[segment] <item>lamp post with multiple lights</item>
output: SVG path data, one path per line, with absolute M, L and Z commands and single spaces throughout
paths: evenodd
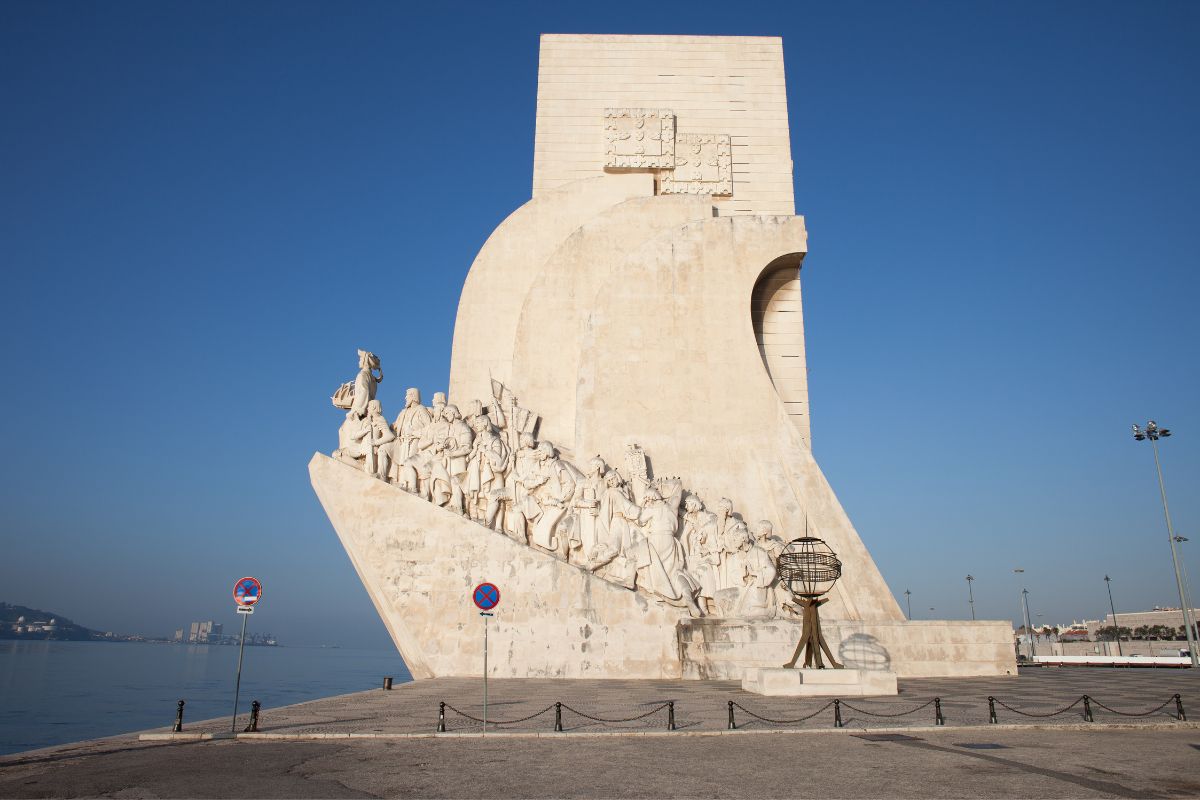
M 1030 658 L 1034 657 L 1036 654 L 1028 608 L 1028 603 L 1027 599 L 1028 593 L 1027 589 L 1022 588 L 1020 596 L 1020 604 L 1022 609 L 1025 629 L 1030 645 Z M 1022 574 L 1026 571 L 1022 568 L 1013 568 L 1013 574 Z
M 969 603 L 972 621 L 976 620 L 973 597 L 972 583 L 975 579 L 972 575 L 968 574 L 966 580 L 968 584 L 969 598 Z
M 1110 601 L 1110 609 L 1112 613 L 1118 651 L 1119 656 L 1123 656 L 1120 637 L 1119 627 L 1111 590 L 1111 578 L 1106 574 L 1104 578 L 1107 588 Z
M 1171 434 L 1169 429 L 1159 427 L 1154 420 L 1149 420 L 1144 429 L 1135 424 L 1132 427 L 1133 438 L 1138 441 L 1150 440 L 1152 446 L 1169 539 L 1170 548 L 1183 616 L 1186 635 L 1192 667 L 1200 667 L 1200 659 L 1197 652 L 1192 614 L 1188 606 L 1176 550 L 1176 539 L 1170 516 L 1161 465 L 1157 449 L 1157 441 L 1161 438 L 1168 438 Z

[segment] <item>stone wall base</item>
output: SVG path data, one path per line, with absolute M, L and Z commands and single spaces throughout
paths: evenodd
M 900 677 L 967 677 L 1017 674 L 1010 622 L 1004 621 L 843 621 L 822 619 L 822 631 L 837 659 L 848 668 L 866 670 L 890 670 Z M 799 620 L 756 621 L 721 619 L 693 619 L 680 622 L 677 630 L 684 678 L 728 680 L 742 680 L 748 667 L 771 668 L 780 667 L 791 658 L 803 630 Z

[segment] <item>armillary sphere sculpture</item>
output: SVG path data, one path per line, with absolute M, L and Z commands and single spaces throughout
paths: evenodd
M 836 661 L 822 633 L 818 607 L 829 600 L 824 596 L 841 575 L 842 564 L 830 547 L 821 539 L 807 536 L 790 541 L 777 558 L 777 571 L 781 583 L 787 587 L 795 602 L 803 608 L 802 635 L 792 658 L 783 668 L 794 668 L 803 651 L 805 668 L 825 668 L 821 653 L 827 656 L 833 668 L 840 669 L 844 666 Z

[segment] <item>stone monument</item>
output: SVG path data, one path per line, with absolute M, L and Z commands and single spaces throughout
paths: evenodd
M 532 198 L 497 227 L 476 257 L 462 291 L 455 328 L 449 390 L 424 407 L 416 390 L 377 398 L 381 358 L 360 351 L 359 374 L 332 398 L 346 412 L 335 457 L 316 454 L 310 463 L 311 482 L 413 677 L 478 675 L 481 663 L 471 587 L 485 579 L 500 585 L 506 601 L 491 623 L 493 677 L 744 678 L 748 669 L 783 665 L 801 636 L 801 612 L 780 586 L 773 566 L 784 542 L 811 531 L 836 549 L 844 569 L 822 610 L 824 637 L 846 667 L 915 676 L 1016 674 L 1009 622 L 907 621 L 812 455 L 799 273 L 807 250 L 804 218 L 795 215 L 781 39 L 770 37 L 545 35 L 541 41 Z M 404 408 L 389 426 L 381 406 L 402 398 Z

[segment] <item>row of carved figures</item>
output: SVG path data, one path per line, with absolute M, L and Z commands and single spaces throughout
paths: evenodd
M 687 608 L 693 616 L 768 618 L 797 612 L 778 585 L 775 562 L 784 545 L 767 519 L 748 526 L 725 497 L 710 512 L 697 494 L 686 493 L 676 477 L 649 478 L 645 453 L 637 444 L 627 446 L 625 457 L 628 480 L 597 455 L 581 470 L 561 455 L 551 442 L 535 438 L 538 416 L 520 407 L 507 388 L 493 380 L 491 402 L 471 401 L 465 415 L 439 391 L 429 407 L 422 405 L 418 389 L 407 389 L 404 409 L 388 424 L 375 391 L 383 376 L 377 356 L 359 350 L 359 373 L 332 397 L 334 405 L 347 411 L 334 457 L 413 494 L 628 589 L 639 590 L 669 604 Z

